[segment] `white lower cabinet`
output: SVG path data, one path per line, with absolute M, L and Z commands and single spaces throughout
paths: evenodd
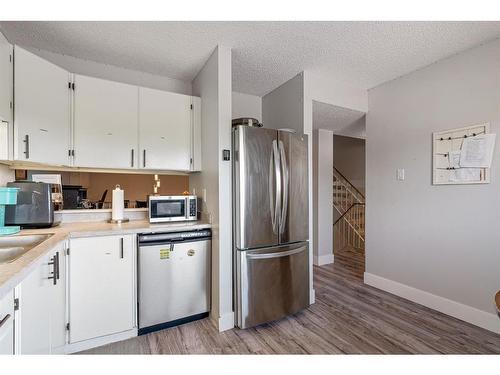
M 136 303 L 135 282 L 136 254 L 135 235 L 124 235 L 122 236 L 107 236 L 71 239 L 69 257 L 69 343 L 72 344 L 136 329 Z
M 16 314 L 15 330 L 16 334 L 16 354 L 47 354 L 64 352 L 66 337 L 66 293 L 65 244 L 61 244 L 44 257 L 42 261 L 16 288 L 16 297 L 19 302 L 19 308 Z
M 0 355 L 14 354 L 14 294 L 12 290 L 5 296 L 0 300 Z

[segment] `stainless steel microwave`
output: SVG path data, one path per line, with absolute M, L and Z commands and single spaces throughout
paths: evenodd
M 185 196 L 149 196 L 149 221 L 152 223 L 178 221 L 184 221 L 197 220 L 197 197 L 193 195 L 189 195 Z

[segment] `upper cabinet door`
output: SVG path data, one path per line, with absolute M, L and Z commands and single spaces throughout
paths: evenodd
M 65 70 L 15 45 L 15 66 L 14 73 L 15 77 L 14 136 L 15 140 L 14 159 L 56 165 L 68 165 L 69 161 L 68 155 L 70 136 L 70 91 L 68 87 L 69 73 Z
M 202 134 L 201 125 L 201 98 L 193 96 L 192 99 L 193 106 L 192 115 L 192 140 L 191 157 L 192 161 L 191 166 L 191 171 L 201 171 L 202 167 L 202 161 L 201 152 L 202 148 L 201 143 Z
M 5 38 L 0 31 L 0 121 L 4 121 L 12 124 L 12 108 L 11 108 L 13 97 L 13 75 L 12 52 L 12 46 Z
M 192 146 L 191 131 L 192 112 L 191 107 L 191 96 L 178 94 L 140 87 L 139 92 L 139 125 L 140 167 L 148 169 L 179 170 L 188 171 L 191 167 L 191 150 Z
M 121 169 L 137 167 L 137 142 L 138 100 L 138 87 L 121 83 L 78 75 L 75 75 L 74 102 L 74 165 L 81 167 L 110 168 L 117 168 Z

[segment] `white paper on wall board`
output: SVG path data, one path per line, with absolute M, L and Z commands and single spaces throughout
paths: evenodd
M 460 159 L 461 151 L 451 151 L 448 153 L 449 167 L 452 168 L 460 168 Z
M 460 167 L 465 168 L 490 168 L 491 166 L 495 144 L 496 134 L 484 134 L 464 139 L 462 145 L 460 159 Z
M 489 133 L 490 123 L 481 123 L 459 128 L 445 130 L 433 133 L 433 156 L 432 160 L 433 176 L 433 185 L 463 184 L 486 184 L 490 182 L 490 167 L 475 167 L 481 170 L 479 180 L 475 180 L 477 176 L 477 172 L 460 172 L 453 172 L 463 167 L 460 163 L 463 142 L 468 139 L 473 139 Z
M 481 180 L 481 169 L 477 168 L 458 168 L 460 169 L 453 170 L 450 172 L 450 176 L 449 177 L 450 182 L 477 182 Z

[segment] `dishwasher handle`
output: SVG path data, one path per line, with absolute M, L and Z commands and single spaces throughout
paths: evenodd
M 196 235 L 185 235 L 185 233 L 165 233 L 143 234 L 138 235 L 139 245 L 144 246 L 149 246 L 168 243 L 189 242 L 194 242 L 203 240 L 211 240 L 211 230 L 204 230 L 202 231 L 196 232 Z

